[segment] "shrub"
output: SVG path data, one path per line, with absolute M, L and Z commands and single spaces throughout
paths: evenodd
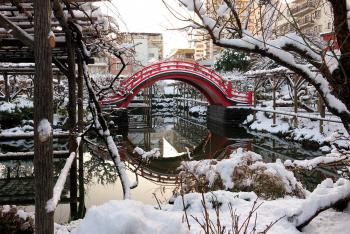
M 19 212 L 24 212 L 20 210 L 19 210 L 15 207 L 3 206 L 5 207 L 0 207 L 0 233 L 13 234 L 30 234 L 34 233 L 34 222 L 33 218 L 29 215 L 19 215 Z

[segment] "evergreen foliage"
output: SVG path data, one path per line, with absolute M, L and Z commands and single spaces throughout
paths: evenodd
M 214 63 L 215 70 L 222 71 L 227 71 L 238 70 L 242 72 L 244 72 L 250 69 L 251 65 L 251 64 L 249 56 L 245 53 L 230 49 L 225 49 L 221 54 L 218 60 Z

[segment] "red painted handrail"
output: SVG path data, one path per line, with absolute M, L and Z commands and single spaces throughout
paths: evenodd
M 143 68 L 134 74 L 130 77 L 120 82 L 120 86 L 119 88 L 120 92 L 116 95 L 107 98 L 101 101 L 101 105 L 106 105 L 113 104 L 127 98 L 128 94 L 132 94 L 135 87 L 146 80 L 156 75 L 159 75 L 163 73 L 175 72 L 188 73 L 199 76 L 205 79 L 218 89 L 229 99 L 238 103 L 247 104 L 251 105 L 251 98 L 249 97 L 250 93 L 248 92 L 241 92 L 239 93 L 232 90 L 232 85 L 230 81 L 225 80 L 213 70 L 195 63 L 190 62 L 176 61 L 167 61 L 153 64 Z

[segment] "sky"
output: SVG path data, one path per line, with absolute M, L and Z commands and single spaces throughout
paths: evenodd
M 137 32 L 146 32 L 163 33 L 164 49 L 164 55 L 169 55 L 172 49 L 183 48 L 189 48 L 187 33 L 171 30 L 168 29 L 180 28 L 183 24 L 182 22 L 174 18 L 164 5 L 161 0 L 112 0 L 112 3 L 107 3 L 109 7 L 109 11 L 113 11 L 114 15 L 119 13 L 126 25 L 126 27 L 122 22 L 120 25 L 122 31 Z

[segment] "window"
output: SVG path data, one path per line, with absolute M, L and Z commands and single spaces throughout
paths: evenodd
M 155 57 L 155 54 L 153 53 L 149 53 L 148 57 L 149 56 L 151 58 Z
M 332 25 L 331 22 L 328 22 L 328 24 L 327 29 L 331 29 Z
M 322 11 L 318 10 L 314 12 L 314 18 L 316 19 L 320 18 L 321 14 L 321 12 Z
M 117 65 L 117 70 L 121 70 L 123 66 L 123 65 L 124 64 L 120 63 L 115 64 Z

